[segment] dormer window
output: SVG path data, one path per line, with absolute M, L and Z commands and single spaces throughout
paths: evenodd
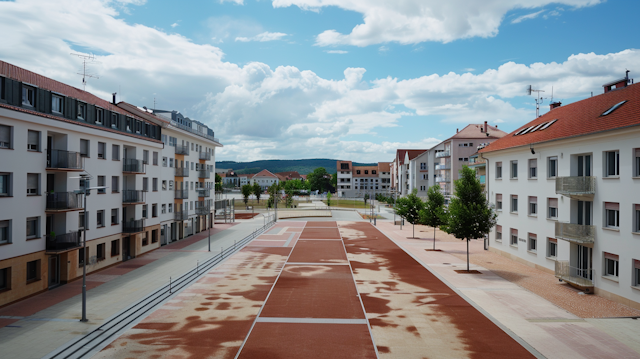
M 605 116 L 610 114 L 626 102 L 627 102 L 626 100 L 621 102 L 620 102 L 616 104 L 603 113 L 602 114 L 601 116 Z
M 98 124 L 102 125 L 104 122 L 104 110 L 100 108 L 96 108 L 96 119 L 95 123 Z
M 126 117 L 126 131 L 131 132 L 132 118 L 128 117 Z
M 86 116 L 87 105 L 85 103 L 79 102 L 78 102 L 77 109 L 77 119 L 82 120 L 86 120 L 87 117 Z
M 111 120 L 111 127 L 115 129 L 117 129 L 119 126 L 119 118 L 117 113 L 112 113 Z
M 35 101 L 35 89 L 31 87 L 24 85 L 22 87 L 22 105 L 27 106 L 34 107 Z

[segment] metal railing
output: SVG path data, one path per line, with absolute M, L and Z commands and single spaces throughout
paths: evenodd
M 445 163 L 447 164 L 436 164 L 435 166 L 435 170 L 446 170 L 451 169 L 451 164 L 449 163 Z
M 439 158 L 448 157 L 450 156 L 450 152 L 448 151 L 441 151 L 436 153 L 435 158 Z
M 591 176 L 573 176 L 569 177 L 556 177 L 556 193 L 567 196 L 576 195 L 582 195 L 582 196 L 595 194 L 595 177 Z
M 175 189 L 174 198 L 177 199 L 188 199 L 189 197 L 188 189 L 177 189 L 176 191 Z
M 82 170 L 84 169 L 84 165 L 82 157 L 79 152 L 73 152 L 64 150 L 60 150 L 48 149 L 47 152 L 47 168 L 50 169 Z
M 596 227 L 592 225 L 584 225 L 571 223 L 561 222 L 555 222 L 555 237 L 561 239 L 569 241 L 574 243 L 581 244 L 593 244 L 595 241 L 595 237 Z
M 46 211 L 57 211 L 76 210 L 83 209 L 82 194 L 71 192 L 57 192 L 53 193 L 48 193 L 46 196 Z
M 202 160 L 211 160 L 211 153 L 209 152 L 199 152 L 199 159 Z
M 211 178 L 210 177 L 210 172 L 208 170 L 204 169 L 200 170 L 198 170 L 198 178 L 207 179 Z
M 59 348 L 47 356 L 51 359 L 64 358 L 79 358 L 87 356 L 108 343 L 115 334 L 120 332 L 142 318 L 174 294 L 184 289 L 206 274 L 214 267 L 233 254 L 241 249 L 247 244 L 273 226 L 275 222 L 271 218 L 269 222 L 241 240 L 236 242 L 225 249 L 221 248 L 219 253 L 202 262 L 197 261 L 195 268 L 176 278 L 169 277 L 169 282 L 132 305 L 109 319 L 104 323 L 89 333 Z
M 134 233 L 143 232 L 144 230 L 145 224 L 144 219 L 140 219 L 138 220 L 134 220 L 124 221 L 122 224 L 122 232 L 125 233 Z
M 198 197 L 210 197 L 211 193 L 211 190 L 208 188 L 199 188 L 197 189 L 196 189 Z
M 220 191 L 216 192 L 215 193 L 215 201 L 223 200 L 224 199 L 224 195 L 223 192 L 218 192 Z
M 175 176 L 178 177 L 188 177 L 189 175 L 189 168 L 187 167 L 183 167 L 185 168 L 175 168 Z
M 146 172 L 146 168 L 143 160 L 131 159 L 124 159 L 123 162 L 123 172 L 128 173 L 144 173 Z
M 184 210 L 180 211 L 175 211 L 174 214 L 174 220 L 179 221 L 187 220 L 189 216 L 188 210 Z
M 435 181 L 438 183 L 443 182 L 450 182 L 450 177 L 442 177 L 438 176 Z
M 63 251 L 75 248 L 81 246 L 81 236 L 79 231 L 76 231 L 68 233 L 53 236 L 47 235 L 46 238 L 46 251 L 51 252 Z
M 218 139 L 211 135 L 200 132 L 188 126 L 178 123 L 174 121 L 170 121 L 171 125 L 173 126 L 189 132 L 193 133 L 197 135 L 208 139 L 219 143 Z
M 593 269 L 583 269 L 571 266 L 570 265 L 569 261 L 555 261 L 555 277 L 567 282 L 583 288 L 590 288 L 594 287 L 593 280 Z
M 184 155 L 189 155 L 190 152 L 189 147 L 188 145 L 175 144 L 175 154 Z
M 211 206 L 205 205 L 203 204 L 195 207 L 195 211 L 196 215 L 208 215 L 211 211 Z M 203 202 L 198 202 L 195 204 L 201 203 Z
M 122 193 L 122 202 L 126 204 L 129 203 L 140 203 L 145 202 L 145 192 L 141 190 L 123 190 Z

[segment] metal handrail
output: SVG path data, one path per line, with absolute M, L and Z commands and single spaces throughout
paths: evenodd
M 211 160 L 211 153 L 209 152 L 199 152 L 199 159 L 202 160 Z
M 188 167 L 185 167 L 181 168 L 175 168 L 175 176 L 178 177 L 188 177 L 189 175 L 189 169 Z
M 122 202 L 125 203 L 140 203 L 145 202 L 145 192 L 141 190 L 123 190 L 122 193 Z
M 82 153 L 63 150 L 47 149 L 47 168 L 51 168 L 70 169 L 80 170 L 84 169 L 84 165 L 81 154 Z
M 199 188 L 197 189 L 196 189 L 198 197 L 210 197 L 211 193 L 211 190 L 208 188 Z
M 62 251 L 78 247 L 81 245 L 81 237 L 78 230 L 73 232 L 67 233 L 54 236 L 46 235 L 46 251 Z
M 450 152 L 448 151 L 440 151 L 442 152 L 437 152 L 435 156 L 435 158 L 449 157 L 450 156 Z
M 82 198 L 83 194 L 76 193 L 72 192 L 56 192 L 54 193 L 48 193 L 46 196 L 46 210 L 65 210 L 82 209 L 83 205 Z
M 569 261 L 555 261 L 555 277 L 576 285 L 584 287 L 593 287 L 593 269 L 585 269 L 574 267 L 570 265 Z
M 140 220 L 136 220 L 124 221 L 122 225 L 122 232 L 125 233 L 136 233 L 144 231 L 144 219 L 138 219 Z
M 198 171 L 198 177 L 204 179 L 209 179 L 210 177 L 210 172 L 208 170 L 204 169 Z
M 143 160 L 131 159 L 124 159 L 123 162 L 123 172 L 138 173 L 145 173 L 146 168 Z
M 187 145 L 176 144 L 175 147 L 175 154 L 188 155 L 189 155 L 190 151 L 189 146 Z
M 174 198 L 177 199 L 187 199 L 190 197 L 188 196 L 189 192 L 188 189 L 176 189 L 174 194 Z

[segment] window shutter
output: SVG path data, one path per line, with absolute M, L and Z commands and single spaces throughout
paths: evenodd
M 0 126 L 0 142 L 5 142 L 9 143 L 10 141 L 11 129 L 9 126 L 1 125 Z
M 640 260 L 634 260 L 634 268 L 639 269 L 640 269 Z
M 638 149 L 635 149 L 635 155 L 636 157 L 640 157 L 640 148 L 636 148 Z
M 635 204 L 635 210 L 640 211 L 640 204 Z
M 502 226 L 500 225 L 496 225 L 496 231 L 498 232 L 502 232 Z
M 496 201 L 502 201 L 502 194 L 496 194 Z
M 517 229 L 513 229 L 512 227 L 511 232 L 511 234 L 516 236 L 518 235 L 518 231 Z
M 537 203 L 537 197 L 533 196 L 530 196 L 529 199 L 529 203 Z
M 37 189 L 38 187 L 38 175 L 36 174 L 28 174 L 27 177 L 27 187 L 28 189 L 35 188 Z
M 604 254 L 605 259 L 609 259 L 618 261 L 619 260 L 619 256 L 617 255 L 605 252 L 603 252 Z
M 30 131 L 29 129 L 28 134 L 28 144 L 32 144 L 37 145 L 38 143 L 39 137 L 39 133 L 35 131 Z
M 529 160 L 530 164 L 530 167 L 537 167 L 537 159 L 531 159 Z
M 529 238 L 532 239 L 537 239 L 537 234 L 531 233 L 529 233 Z
M 619 210 L 619 203 L 607 202 L 605 202 L 605 209 L 610 210 Z
M 556 243 L 557 245 L 557 239 L 553 238 L 549 238 L 548 241 L 549 239 L 549 243 Z
M 558 199 L 556 198 L 549 198 L 549 206 L 552 207 L 557 208 L 558 206 Z

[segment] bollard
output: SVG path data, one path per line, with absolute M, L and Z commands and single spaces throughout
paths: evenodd
M 376 225 L 376 218 L 374 217 L 373 221 L 375 222 L 373 223 L 375 227 Z

